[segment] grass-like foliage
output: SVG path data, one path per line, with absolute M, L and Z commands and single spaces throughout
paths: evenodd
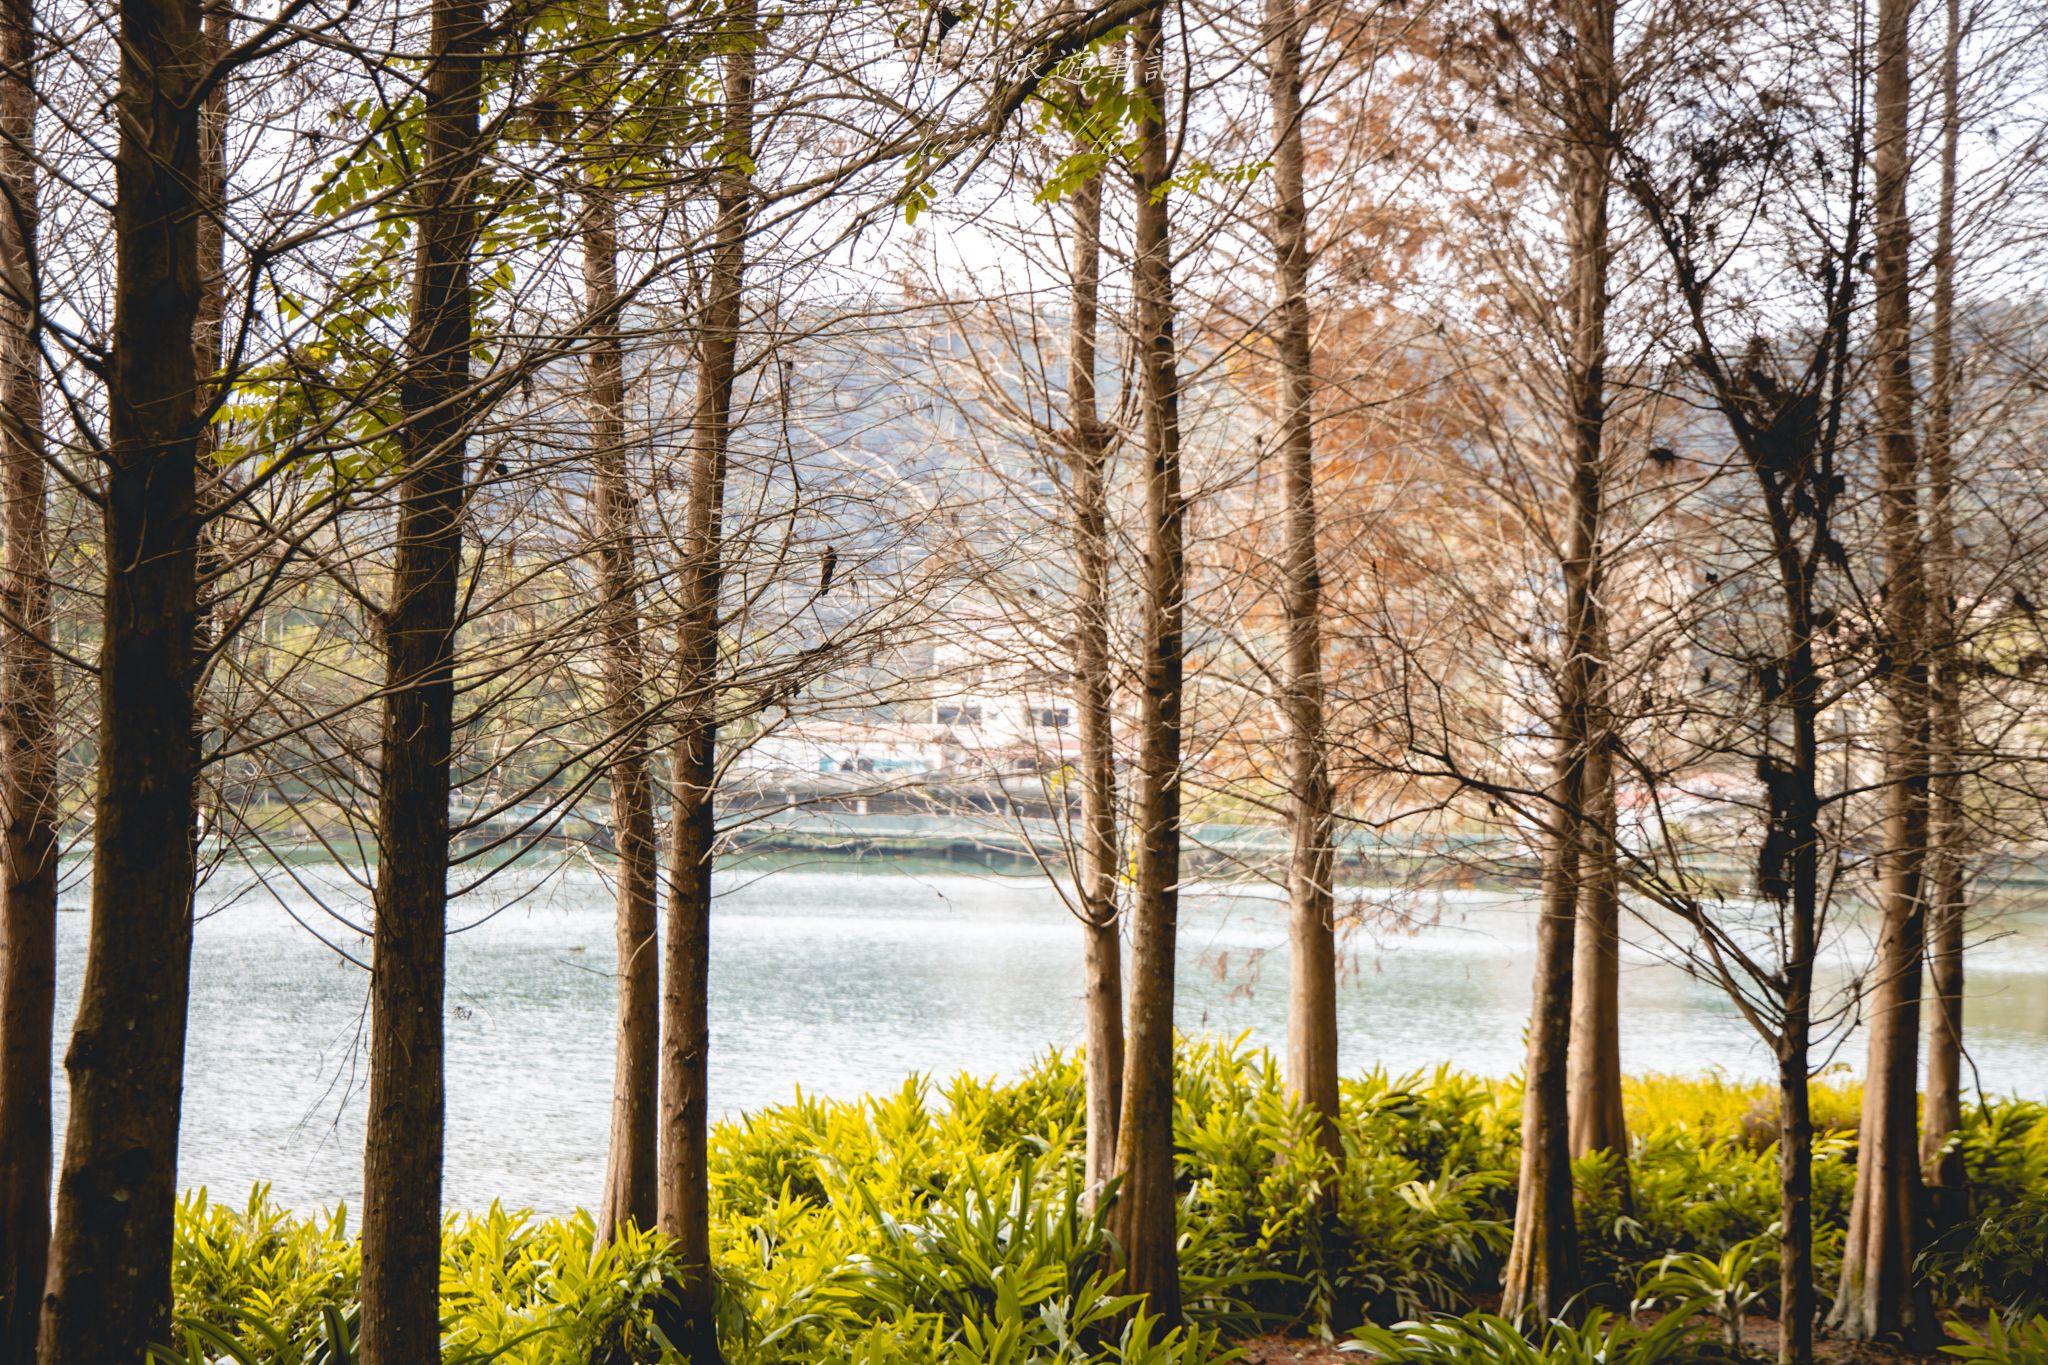
M 1595 1308 L 1578 1324 L 1552 1323 L 1536 1334 L 1526 1335 L 1505 1317 L 1482 1313 L 1399 1324 L 1389 1330 L 1370 1326 L 1358 1328 L 1348 1346 L 1390 1365 L 1673 1365 L 1710 1359 L 1703 1329 L 1682 1312 L 1672 1313 L 1645 1327 Z
M 2019 1322 L 2009 1330 L 1998 1315 L 1992 1314 L 1981 1331 L 1966 1324 L 1955 1324 L 1951 1330 L 1959 1340 L 1942 1348 L 1946 1353 L 1978 1365 L 2048 1365 L 2048 1317 L 2037 1316 Z
M 893 1094 L 845 1103 L 803 1097 L 716 1130 L 712 1164 L 722 1335 L 733 1365 L 1198 1365 L 1231 1359 L 1228 1341 L 1267 1328 L 1356 1336 L 1352 1347 L 1399 1361 L 1658 1362 L 1719 1358 L 1736 1312 L 1771 1309 L 1775 1286 L 1776 1149 L 1767 1091 L 1722 1080 L 1635 1079 L 1627 1091 L 1634 1152 L 1580 1163 L 1581 1229 L 1597 1301 L 1659 1310 L 1637 1322 L 1603 1313 L 1529 1337 L 1476 1311 L 1496 1289 L 1511 1226 L 1519 1088 L 1451 1073 L 1353 1078 L 1343 1086 L 1342 1159 L 1324 1153 L 1265 1053 L 1211 1040 L 1182 1047 L 1177 1095 L 1181 1252 L 1189 1324 L 1168 1331 L 1120 1294 L 1117 1250 L 1080 1186 L 1082 1079 L 1077 1059 L 1053 1053 L 1011 1084 L 962 1077 L 941 1088 L 915 1078 Z M 635 1231 L 600 1245 L 587 1214 L 552 1220 L 495 1209 L 448 1219 L 442 1269 L 444 1360 L 451 1365 L 660 1365 L 681 1360 L 658 1328 L 676 1270 L 660 1237 Z M 260 1187 L 239 1209 L 193 1194 L 180 1208 L 174 1269 L 180 1338 L 163 1349 L 165 1365 L 353 1365 L 359 1255 L 342 1211 L 301 1219 L 276 1210 Z M 2009 1102 L 1970 1116 L 1960 1142 L 1972 1182 L 1973 1216 L 1939 1240 L 1921 1265 L 1944 1300 L 2017 1315 L 2031 1309 L 2048 1256 L 2048 1108 Z M 1822 1290 L 1829 1288 L 1853 1175 L 1853 1089 L 1827 1090 L 1814 1180 Z M 1970 1359 L 2034 1360 L 2014 1345 L 2038 1340 L 2024 1322 L 1963 1343 Z

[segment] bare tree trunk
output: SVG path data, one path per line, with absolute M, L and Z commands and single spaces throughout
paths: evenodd
M 445 1113 L 444 1058 L 445 944 L 455 653 L 466 480 L 467 393 L 473 329 L 472 261 L 477 231 L 473 181 L 477 172 L 484 17 L 482 0 L 433 0 L 426 78 L 412 309 L 399 397 L 406 420 L 395 559 L 385 614 L 386 677 L 378 780 L 376 881 L 362 1239 L 361 1358 L 363 1365 L 414 1365 L 438 1359 L 441 1190 Z
M 1583 779 L 1579 755 L 1569 752 L 1560 757 L 1552 790 L 1557 803 L 1556 828 L 1544 867 L 1532 1011 L 1528 1031 L 1518 1188 L 1513 1235 L 1504 1280 L 1502 1313 L 1511 1318 L 1533 1317 L 1546 1322 L 1562 1313 L 1577 1289 L 1579 1263 L 1567 1127 L 1566 1062 L 1570 1023 L 1578 848 L 1572 813 L 1578 807 Z
M 600 1237 L 628 1225 L 651 1229 L 656 1220 L 659 1053 L 659 949 L 657 941 L 657 854 L 653 798 L 644 728 L 646 718 L 636 559 L 637 513 L 626 459 L 624 369 L 617 281 L 614 207 L 606 189 L 585 183 L 582 231 L 586 309 L 597 329 L 585 365 L 592 426 L 593 503 L 600 600 L 599 624 L 606 717 L 616 745 L 608 771 L 616 860 L 617 1016 L 615 1070 L 606 1180 L 597 1220 Z
M 1928 540 L 1929 649 L 1931 664 L 1930 842 L 1928 875 L 1931 916 L 1930 974 L 1933 998 L 1929 1023 L 1921 1159 L 1938 1223 L 1947 1225 L 1959 1217 L 1965 1175 L 1960 1153 L 1949 1145 L 1961 1122 L 1963 1030 L 1966 824 L 1962 807 L 1962 675 L 1956 644 L 1953 485 L 1955 223 L 1960 125 L 1959 104 L 1960 0 L 1947 0 L 1947 38 L 1941 70 L 1942 122 L 1940 195 L 1932 263 L 1934 277 L 1929 352 L 1929 393 L 1925 453 L 1929 489 Z
M 1124 1056 L 1122 959 L 1117 898 L 1118 856 L 1109 619 L 1110 550 L 1107 507 L 1107 440 L 1099 419 L 1096 382 L 1102 183 L 1099 176 L 1089 178 L 1075 194 L 1071 272 L 1072 313 L 1068 369 L 1072 457 L 1072 495 L 1077 584 L 1073 682 L 1077 707 L 1081 806 L 1080 881 L 1084 943 L 1086 1141 L 1084 1179 L 1092 1200 L 1114 1176 Z
M 1126 1259 L 1125 1290 L 1145 1297 L 1143 1309 L 1174 1325 L 1181 1317 L 1174 1176 L 1173 1007 L 1181 825 L 1180 758 L 1184 650 L 1184 503 L 1181 485 L 1169 211 L 1165 189 L 1169 178 L 1162 10 L 1155 6 L 1133 21 L 1131 52 L 1134 82 L 1151 107 L 1139 124 L 1133 276 L 1144 417 L 1146 551 L 1144 573 L 1143 679 L 1138 718 L 1139 750 L 1132 818 L 1138 848 L 1133 906 L 1133 973 L 1117 1171 L 1122 1180 L 1109 1223 Z
M 1086 1041 L 1084 1072 L 1086 1138 L 1083 1176 L 1091 1203 L 1115 1176 L 1124 1060 L 1122 954 L 1119 922 L 1111 899 L 1111 916 L 1106 922 L 1084 921 L 1084 994 Z
M 201 289 L 194 326 L 195 363 L 202 383 L 194 405 L 203 417 L 212 406 L 214 379 L 222 363 L 226 309 L 225 249 L 228 178 L 226 137 L 229 113 L 225 78 L 212 82 L 201 104 L 199 123 L 201 180 L 198 230 Z M 214 7 L 206 12 L 202 27 L 205 60 L 210 67 L 225 59 L 229 48 L 231 14 L 226 8 Z M 202 482 L 215 472 L 208 466 L 217 447 L 209 424 L 198 431 Z
M 5 550 L 0 569 L 0 816 L 4 820 L 0 900 L 0 1362 L 33 1362 L 48 1251 L 52 1144 L 51 1052 L 53 1043 L 57 838 L 52 805 L 55 755 L 54 674 L 46 640 L 50 625 L 41 370 L 33 325 L 39 290 L 32 267 L 40 218 L 35 160 L 36 58 L 30 0 L 0 3 L 0 524 L 4 524 Z
M 720 602 L 722 589 L 723 510 L 752 193 L 748 172 L 753 152 L 755 10 L 751 0 L 736 0 L 729 12 L 723 83 L 723 169 L 717 188 L 718 221 L 699 344 L 678 636 L 680 713 L 672 752 L 673 792 L 671 887 L 663 991 L 659 1220 L 686 1269 L 668 1334 L 683 1353 L 703 1365 L 722 1360 L 715 1330 L 716 1282 L 712 1273 L 708 1171 L 708 977 L 714 853 Z
M 1571 331 L 1565 387 L 1570 403 L 1571 483 L 1563 577 L 1565 592 L 1564 662 L 1560 672 L 1557 774 L 1552 784 L 1554 834 L 1545 869 L 1527 1061 L 1517 1208 L 1504 1285 L 1503 1314 L 1550 1319 L 1564 1312 L 1578 1290 L 1579 1263 L 1570 1157 L 1568 1072 L 1578 900 L 1587 848 L 1588 767 L 1594 701 L 1602 685 L 1599 664 L 1600 522 L 1602 513 L 1609 199 L 1611 184 L 1614 17 L 1613 0 L 1583 0 L 1572 15 L 1576 31 L 1573 103 L 1565 146 Z
M 1818 678 L 1812 658 L 1811 583 L 1802 573 L 1794 582 L 1794 648 L 1788 653 L 1787 694 L 1794 738 L 1792 771 L 1784 778 L 1782 807 L 1774 800 L 1773 820 L 1782 820 L 1789 869 L 1790 919 L 1786 922 L 1783 967 L 1783 1014 L 1775 1047 L 1779 1094 L 1780 1234 L 1780 1365 L 1807 1365 L 1812 1360 L 1815 1301 L 1813 1262 L 1812 1158 L 1813 1131 L 1810 1108 L 1810 1048 L 1813 975 L 1817 951 L 1819 916 Z
M 1616 857 L 1617 817 L 1611 717 L 1604 703 L 1605 686 L 1592 708 L 1593 728 L 1587 755 L 1585 840 L 1581 851 L 1569 1057 L 1568 1096 L 1570 1150 L 1574 1160 L 1596 1151 L 1609 1151 L 1624 1159 L 1618 1166 L 1624 1202 L 1628 1201 L 1627 1138 L 1621 1084 L 1618 987 L 1620 898 Z M 1595 605 L 1599 657 L 1605 658 L 1607 646 L 1604 613 Z
M 199 124 L 201 178 L 200 182 L 199 261 L 201 287 L 193 338 L 199 385 L 195 393 L 197 486 L 196 503 L 202 526 L 197 569 L 195 643 L 194 750 L 199 759 L 195 772 L 193 836 L 196 856 L 209 819 L 209 805 L 219 805 L 208 789 L 204 760 L 210 724 L 207 690 L 209 668 L 217 643 L 213 587 L 221 562 L 215 518 L 226 500 L 227 480 L 216 459 L 217 441 L 211 418 L 218 396 L 218 373 L 222 367 L 227 300 L 225 251 L 228 178 L 227 156 L 228 88 L 224 76 L 211 84 L 202 101 Z M 231 13 L 226 7 L 211 7 L 203 19 L 204 59 L 210 68 L 223 60 L 229 51 Z
M 1274 206 L 1268 232 L 1275 259 L 1275 347 L 1280 389 L 1278 441 L 1285 503 L 1282 598 L 1287 631 L 1281 702 L 1286 725 L 1289 824 L 1290 972 L 1287 1068 L 1288 1086 L 1318 1118 L 1318 1139 L 1333 1156 L 1339 1152 L 1333 815 L 1334 795 L 1327 762 L 1320 625 L 1321 583 L 1314 476 L 1313 380 L 1308 289 L 1309 256 L 1301 94 L 1302 17 L 1294 0 L 1266 0 L 1265 31 L 1274 151 Z
M 198 86 L 205 68 L 198 0 L 133 0 L 122 7 L 117 112 L 114 339 L 107 375 L 109 445 L 102 505 L 105 573 L 90 947 L 67 1064 L 71 1103 L 40 1331 L 42 1365 L 139 1365 L 149 1344 L 169 1340 L 171 1245 L 192 934 L 195 602 L 199 517 L 196 505 L 195 350 L 165 338 L 192 338 L 200 299 Z
M 1808 1365 L 1813 1351 L 1814 1288 L 1812 1260 L 1812 1136 L 1807 1049 L 1810 1024 L 1803 1017 L 1796 1032 L 1788 1027 L 1781 1042 L 1778 1059 L 1780 1203 L 1780 1345 L 1778 1358 L 1782 1365 Z
M 1569 1141 L 1573 1158 L 1604 1149 L 1625 1156 L 1628 1150 L 1621 1092 L 1618 993 L 1619 894 L 1613 722 L 1604 671 L 1594 671 L 1588 679 L 1585 786 L 1586 818 L 1581 827 L 1568 1081 Z M 1579 20 L 1597 40 L 1579 71 L 1575 91 L 1585 125 L 1571 186 L 1575 230 L 1571 239 L 1576 327 L 1572 362 L 1581 396 L 1581 461 L 1593 460 L 1598 477 L 1600 430 L 1604 425 L 1604 326 L 1607 303 L 1607 205 L 1611 181 L 1607 151 L 1614 100 L 1612 66 L 1613 7 L 1602 0 L 1587 0 Z M 1605 609 L 1595 593 L 1588 605 L 1594 663 L 1604 661 L 1609 646 Z
M 1925 925 L 1922 876 L 1927 834 L 1928 714 L 1910 319 L 1910 224 L 1907 207 L 1911 0 L 1879 0 L 1872 156 L 1874 185 L 1873 353 L 1877 371 L 1878 483 L 1887 562 L 1884 600 L 1887 804 L 1879 895 L 1884 919 L 1866 1013 L 1868 1048 L 1855 1185 L 1840 1285 L 1830 1323 L 1844 1335 L 1857 1339 L 1901 1338 L 1914 1345 L 1932 1338 L 1933 1324 L 1925 1287 L 1913 1274 L 1923 1203 L 1917 1144 L 1917 1061 Z

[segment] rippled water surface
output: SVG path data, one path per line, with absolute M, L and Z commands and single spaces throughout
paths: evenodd
M 1012 1075 L 1047 1047 L 1080 1040 L 1080 933 L 1045 883 L 980 874 L 817 866 L 723 876 L 714 923 L 712 1109 L 731 1115 L 807 1092 L 844 1098 L 898 1086 L 909 1072 Z M 302 926 L 367 961 L 367 942 L 323 907 L 362 923 L 364 896 L 330 869 L 298 869 L 293 877 L 223 872 L 205 890 L 196 949 L 181 1162 L 181 1182 L 237 1199 L 257 1180 L 299 1208 L 357 1198 L 362 1124 L 366 975 Z M 610 888 L 592 870 L 507 874 L 457 903 L 449 961 L 447 1201 L 453 1206 L 514 1205 L 560 1211 L 596 1200 L 602 1176 L 612 1049 Z M 1534 936 L 1528 902 L 1496 894 L 1454 893 L 1402 901 L 1393 907 L 1432 926 L 1353 935 L 1341 999 L 1344 1067 L 1412 1069 L 1444 1062 L 1491 1075 L 1518 1068 Z M 1183 906 L 1179 1020 L 1183 1028 L 1282 1044 L 1287 953 L 1281 907 L 1258 894 L 1192 895 Z M 2048 918 L 2017 914 L 1972 958 L 1968 1031 L 1983 1086 L 2048 1098 Z M 1765 1074 L 1768 1057 L 1718 993 L 1636 949 L 1623 967 L 1623 1046 L 1627 1069 Z M 68 1024 L 83 963 L 86 915 L 65 913 L 60 923 L 60 1016 Z M 1865 951 L 1865 936 L 1851 929 L 1844 954 Z M 66 893 L 65 909 L 83 909 L 83 892 Z M 1840 1053 L 1860 1063 L 1860 1039 Z

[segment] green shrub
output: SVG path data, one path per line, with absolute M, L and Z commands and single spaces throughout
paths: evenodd
M 1962 1323 L 1950 1323 L 1950 1330 L 1959 1340 L 1941 1347 L 1944 1353 L 1983 1365 L 2048 1365 L 2048 1317 L 2034 1316 L 2008 1329 L 1998 1315 L 1993 1314 L 1980 1332 Z
M 1325 1150 L 1268 1056 L 1239 1040 L 1184 1043 L 1178 1059 L 1175 1102 L 1180 1251 L 1188 1325 L 1167 1332 L 1120 1292 L 1119 1253 L 1081 1189 L 1083 1081 L 1077 1057 L 1050 1052 L 1013 1083 L 962 1076 L 941 1088 L 914 1076 L 894 1092 L 848 1103 L 803 1096 L 714 1130 L 710 1165 L 721 1332 L 732 1365 L 1001 1365 L 1198 1365 L 1231 1357 L 1223 1342 L 1268 1327 L 1334 1336 L 1364 1323 L 1428 1323 L 1359 1333 L 1357 1344 L 1395 1359 L 1656 1362 L 1699 1358 L 1717 1316 L 1725 1328 L 1740 1308 L 1770 1309 L 1776 1294 L 1777 1152 L 1753 1119 L 1769 1091 L 1720 1079 L 1630 1081 L 1633 1151 L 1576 1163 L 1582 1245 L 1595 1304 L 1653 1300 L 1666 1318 L 1642 1328 L 1598 1312 L 1583 1328 L 1550 1327 L 1533 1342 L 1485 1315 L 1456 1318 L 1497 1289 L 1513 1213 L 1521 1088 L 1453 1073 L 1371 1074 L 1344 1082 L 1337 1155 Z M 658 1235 L 633 1233 L 599 1248 L 587 1214 L 552 1221 L 495 1208 L 445 1224 L 442 1280 L 445 1359 L 518 1365 L 676 1365 L 655 1324 L 678 1271 Z M 260 1186 L 242 1207 L 211 1204 L 200 1190 L 179 1206 L 174 1268 L 180 1338 L 162 1356 L 179 1365 L 351 1365 L 360 1256 L 341 1211 L 298 1220 L 273 1207 Z M 1958 1140 L 1971 1181 L 1974 1216 L 1938 1240 L 1922 1262 L 1939 1295 L 2015 1315 L 2038 1308 L 2048 1250 L 2048 1107 L 2008 1102 L 1968 1116 Z M 1815 1144 L 1816 1285 L 1833 1286 L 1853 1173 L 1853 1136 L 1837 1131 Z M 2017 1349 L 2036 1328 L 2000 1329 L 1968 1349 Z
M 1733 1353 L 1741 1353 L 1743 1322 L 1763 1296 L 1767 1283 L 1758 1275 L 1762 1238 L 1738 1243 L 1715 1257 L 1696 1252 L 1669 1252 L 1648 1268 L 1638 1286 L 1632 1308 L 1657 1308 L 1671 1315 L 1705 1313 L 1721 1324 L 1724 1342 Z
M 1389 1330 L 1369 1326 L 1358 1329 L 1345 1347 L 1391 1365 L 1664 1365 L 1720 1358 L 1704 1349 L 1705 1330 L 1684 1312 L 1674 1311 L 1646 1328 L 1596 1309 L 1579 1325 L 1551 1322 L 1532 1340 L 1505 1317 L 1484 1313 L 1399 1324 Z
M 1942 1296 L 2017 1317 L 2048 1309 L 2048 1185 L 2048 1105 L 2014 1101 L 1966 1112 L 1957 1140 L 1963 1160 L 1969 1204 L 1966 1216 L 1936 1237 L 1921 1261 Z
M 346 1209 L 305 1219 L 292 1218 L 270 1202 L 268 1186 L 257 1185 L 241 1208 L 212 1203 L 203 1187 L 181 1199 L 175 1216 L 172 1267 L 175 1314 L 188 1324 L 207 1326 L 232 1335 L 258 1324 L 296 1349 L 312 1350 L 316 1343 L 325 1345 L 328 1313 L 353 1313 L 360 1273 L 359 1246 L 347 1232 Z
M 1313 1120 L 1292 1100 L 1271 1060 L 1240 1042 L 1192 1044 L 1181 1061 L 1176 1131 L 1184 1188 L 1182 1261 L 1193 1302 L 1209 1321 L 1234 1327 L 1302 1325 L 1323 1333 L 1364 1318 L 1386 1320 L 1458 1306 L 1494 1286 L 1511 1231 L 1504 1197 L 1513 1177 L 1515 1126 L 1489 1085 L 1447 1072 L 1393 1078 L 1378 1072 L 1344 1086 L 1340 1114 L 1341 1164 L 1316 1143 Z
M 1621 1292 L 1630 1289 L 1643 1265 L 1669 1252 L 1698 1253 L 1715 1259 L 1739 1245 L 1754 1244 L 1760 1266 L 1770 1266 L 1758 1306 L 1776 1310 L 1776 1230 L 1780 1209 L 1777 1143 L 1756 1147 L 1736 1133 L 1706 1132 L 1683 1126 L 1636 1135 L 1629 1167 L 1629 1207 L 1621 1207 L 1618 1174 L 1607 1159 L 1595 1157 L 1574 1167 L 1580 1193 L 1580 1233 L 1590 1278 Z M 1824 1303 L 1838 1276 L 1843 1236 L 1854 1180 L 1854 1140 L 1840 1135 L 1816 1139 L 1812 1165 L 1815 1283 Z

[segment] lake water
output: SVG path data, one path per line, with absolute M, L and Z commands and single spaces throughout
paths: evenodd
M 712 1110 L 732 1115 L 807 1092 L 845 1098 L 898 1086 L 908 1073 L 1012 1075 L 1048 1046 L 1080 1041 L 1080 932 L 1044 882 L 968 871 L 816 864 L 722 876 L 712 935 Z M 284 1203 L 302 1208 L 358 1198 L 367 977 L 303 927 L 368 960 L 368 943 L 336 916 L 362 923 L 364 895 L 332 869 L 298 867 L 289 875 L 227 869 L 205 887 L 196 944 L 180 1180 L 237 1201 L 259 1179 Z M 457 903 L 449 961 L 447 1202 L 477 1208 L 494 1199 L 556 1213 L 595 1201 L 601 1187 L 612 1063 L 612 936 L 610 888 L 590 867 L 507 872 Z M 1361 932 L 1350 937 L 1341 1002 L 1345 1069 L 1417 1069 L 1443 1062 L 1494 1076 L 1519 1068 L 1534 941 L 1528 901 L 1492 892 L 1371 897 L 1430 927 Z M 1183 1028 L 1283 1044 L 1286 956 L 1283 907 L 1265 895 L 1242 892 L 1190 895 L 1184 903 L 1178 1015 Z M 2011 915 L 1997 940 L 1974 955 L 1967 1025 L 1977 1071 L 1987 1091 L 2048 1098 L 2048 917 Z M 1622 980 L 1624 1065 L 1629 1069 L 1767 1075 L 1769 1059 L 1721 996 L 1643 951 L 1629 951 Z M 60 922 L 60 1056 L 82 969 L 88 917 L 66 912 Z M 1852 928 L 1844 953 L 1863 952 L 1868 938 Z M 65 909 L 83 909 L 81 889 L 66 891 Z M 1839 1051 L 1860 1066 L 1860 1039 Z

